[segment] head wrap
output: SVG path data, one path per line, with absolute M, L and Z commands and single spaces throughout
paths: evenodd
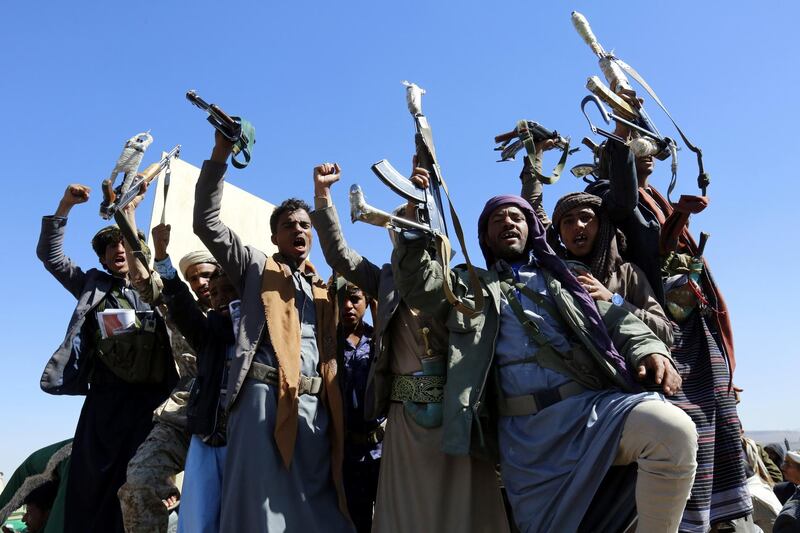
M 528 224 L 528 238 L 525 250 L 532 251 L 540 267 L 546 270 L 560 282 L 563 288 L 571 294 L 584 316 L 587 328 L 595 346 L 603 356 L 617 371 L 622 381 L 626 383 L 631 390 L 640 390 L 639 386 L 635 383 L 623 357 L 618 353 L 607 331 L 594 301 L 565 264 L 555 253 L 546 241 L 545 230 L 529 203 L 521 197 L 512 195 L 501 195 L 490 199 L 486 204 L 479 218 L 478 225 L 479 243 L 488 267 L 496 262 L 486 242 L 486 235 L 490 216 L 500 206 L 514 206 L 519 208 L 524 214 Z
M 190 266 L 198 264 L 207 263 L 216 265 L 217 263 L 214 257 L 206 250 L 200 250 L 198 251 L 194 251 L 187 254 L 182 257 L 179 262 L 179 269 L 185 279 L 187 276 L 186 272 Z
M 787 451 L 785 455 L 785 459 L 789 459 L 793 462 L 798 465 L 800 465 L 800 451 Z
M 783 461 L 787 451 L 785 446 L 782 443 L 776 442 L 767 444 L 764 448 L 767 452 L 772 452 L 770 455 L 775 461 L 778 467 L 780 467 Z
M 568 258 L 573 258 L 561 243 L 560 238 L 560 225 L 564 216 L 570 211 L 576 208 L 586 206 L 593 210 L 598 220 L 598 232 L 589 255 L 581 258 L 581 262 L 589 266 L 592 273 L 602 284 L 607 285 L 612 274 L 623 261 L 619 253 L 625 249 L 625 241 L 624 237 L 611 222 L 606 211 L 602 207 L 602 200 L 599 196 L 582 192 L 575 192 L 564 196 L 556 203 L 552 218 L 553 225 L 548 229 L 547 239 L 550 245 L 562 256 Z

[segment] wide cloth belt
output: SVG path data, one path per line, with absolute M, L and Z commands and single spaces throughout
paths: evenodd
M 569 397 L 577 395 L 587 390 L 586 388 L 575 382 L 572 381 L 557 388 L 540 391 L 531 394 L 516 396 L 504 397 L 500 394 L 498 400 L 498 414 L 501 416 L 518 416 L 535 415 L 540 411 L 556 403 Z
M 247 377 L 257 380 L 270 385 L 278 385 L 278 369 L 271 366 L 253 361 L 248 372 Z M 298 387 L 298 394 L 318 395 L 322 387 L 322 377 L 310 377 L 301 374 Z
M 346 436 L 346 441 L 351 444 L 356 445 L 364 445 L 373 446 L 383 441 L 385 434 L 386 419 L 378 427 L 368 432 L 347 431 Z
M 420 403 L 437 403 L 443 401 L 443 391 L 446 379 L 446 376 L 414 375 L 395 375 L 393 376 L 390 400 L 398 402 L 409 401 Z

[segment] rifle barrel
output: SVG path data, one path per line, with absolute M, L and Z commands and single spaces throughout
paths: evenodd
M 186 94 L 186 98 L 194 105 L 204 110 L 209 110 L 207 109 L 211 106 L 206 102 L 193 90 L 189 90 Z

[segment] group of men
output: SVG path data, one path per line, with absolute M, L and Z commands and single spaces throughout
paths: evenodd
M 103 269 L 82 270 L 62 252 L 70 208 L 89 200 L 89 188 L 70 184 L 53 216 L 44 216 L 37 253 L 49 272 L 79 300 L 65 338 L 45 368 L 41 384 L 48 393 L 86 395 L 76 430 L 65 488 L 63 531 L 167 531 L 169 508 L 180 500 L 178 531 L 586 531 L 628 527 L 633 516 L 641 532 L 693 531 L 684 516 L 698 467 L 698 430 L 690 409 L 680 401 L 683 379 L 670 347 L 670 322 L 661 310 L 658 330 L 643 313 L 587 273 L 580 274 L 550 244 L 531 182 L 523 171 L 523 196 L 503 195 L 489 198 L 479 218 L 477 237 L 486 263 L 476 288 L 466 268 L 444 269 L 428 234 L 411 231 L 392 233 L 392 262 L 371 262 L 345 241 L 329 190 L 341 178 L 338 164 L 322 163 L 313 171 L 314 209 L 294 197 L 281 203 L 270 216 L 271 239 L 279 251 L 271 256 L 245 244 L 220 218 L 224 177 L 233 144 L 217 132 L 211 156 L 203 165 L 195 192 L 193 229 L 206 248 L 179 260 L 180 279 L 168 253 L 170 226 L 153 228 L 153 267 L 144 241 L 130 243 L 116 225 L 102 229 L 91 241 Z M 554 218 L 558 230 L 577 219 L 573 244 L 595 236 L 581 209 L 599 217 L 600 200 L 584 199 Z M 326 261 L 335 274 L 328 281 L 309 261 L 315 228 Z M 467 305 L 484 300 L 481 311 L 469 314 L 450 305 L 448 287 Z M 753 508 L 731 506 L 715 522 L 746 520 Z M 428 187 L 428 170 L 415 167 L 411 180 L 420 188 Z M 632 158 L 625 145 L 609 146 L 609 159 Z M 125 209 L 126 222 L 135 233 L 135 200 Z M 130 316 L 130 326 L 115 330 L 112 316 Z M 415 218 L 416 204 L 408 203 L 398 216 Z M 655 274 L 654 292 L 664 301 L 661 275 Z M 645 270 L 660 259 L 646 256 L 638 266 Z M 173 476 L 185 472 L 180 494 Z M 607 488 L 615 475 L 621 479 L 617 490 Z M 699 527 L 710 527 L 707 508 Z M 637 464 L 634 478 L 623 466 Z M 364 322 L 372 307 L 373 326 Z

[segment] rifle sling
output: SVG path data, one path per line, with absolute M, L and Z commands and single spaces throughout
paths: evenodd
M 239 135 L 237 140 L 234 144 L 231 160 L 231 164 L 238 169 L 244 169 L 249 163 L 251 159 L 251 151 L 255 142 L 255 129 L 252 123 L 241 117 L 234 116 L 230 117 L 239 123 Z M 236 158 L 239 154 L 244 160 L 242 161 Z
M 117 210 L 114 214 L 115 220 L 124 238 L 130 246 L 134 256 L 147 272 L 150 272 L 150 270 L 147 259 L 142 248 L 141 243 L 138 237 L 134 232 L 127 219 L 123 211 Z
M 440 234 L 436 235 L 437 252 L 441 258 L 444 275 L 444 282 L 443 287 L 447 301 L 456 308 L 456 310 L 469 317 L 479 314 L 485 305 L 485 300 L 479 277 L 470 259 L 465 243 L 462 226 L 451 199 L 447 185 L 438 169 L 438 163 L 435 154 L 429 128 L 421 127 L 420 133 L 426 148 L 431 156 L 436 174 L 433 179 L 438 179 L 447 199 L 454 230 L 462 252 L 464 256 L 471 288 L 474 295 L 474 305 L 470 306 L 454 294 L 450 272 L 451 245 L 447 236 Z
M 531 340 L 535 342 L 540 348 L 552 347 L 550 340 L 543 334 L 537 324 L 528 318 L 519 300 L 514 293 L 515 288 L 547 312 L 551 317 L 559 323 L 564 331 L 569 331 L 556 307 L 552 304 L 542 295 L 531 289 L 522 283 L 509 283 L 506 281 L 500 281 L 500 287 L 519 322 L 527 332 Z
M 167 167 L 166 165 L 163 181 L 163 190 L 164 188 L 163 201 L 162 212 L 160 222 L 163 225 L 166 221 L 166 209 L 168 194 L 171 178 L 171 159 L 167 161 Z
M 569 151 L 569 140 L 567 140 L 567 145 L 564 149 L 560 158 L 550 177 L 542 174 L 537 170 L 536 159 L 536 149 L 532 134 L 531 134 L 526 120 L 520 120 L 516 128 L 518 136 L 526 150 L 528 160 L 532 169 L 535 178 L 545 184 L 552 184 L 558 181 L 565 166 Z
M 638 72 L 632 67 L 617 57 L 610 58 L 639 83 L 644 88 L 666 115 L 672 123 L 689 150 L 696 154 L 699 168 L 698 185 L 704 196 L 706 193 L 706 187 L 710 184 L 710 180 L 708 176 L 704 171 L 702 156 L 702 150 L 691 143 L 655 92 Z M 668 190 L 668 197 L 675 187 L 676 181 L 675 175 Z

